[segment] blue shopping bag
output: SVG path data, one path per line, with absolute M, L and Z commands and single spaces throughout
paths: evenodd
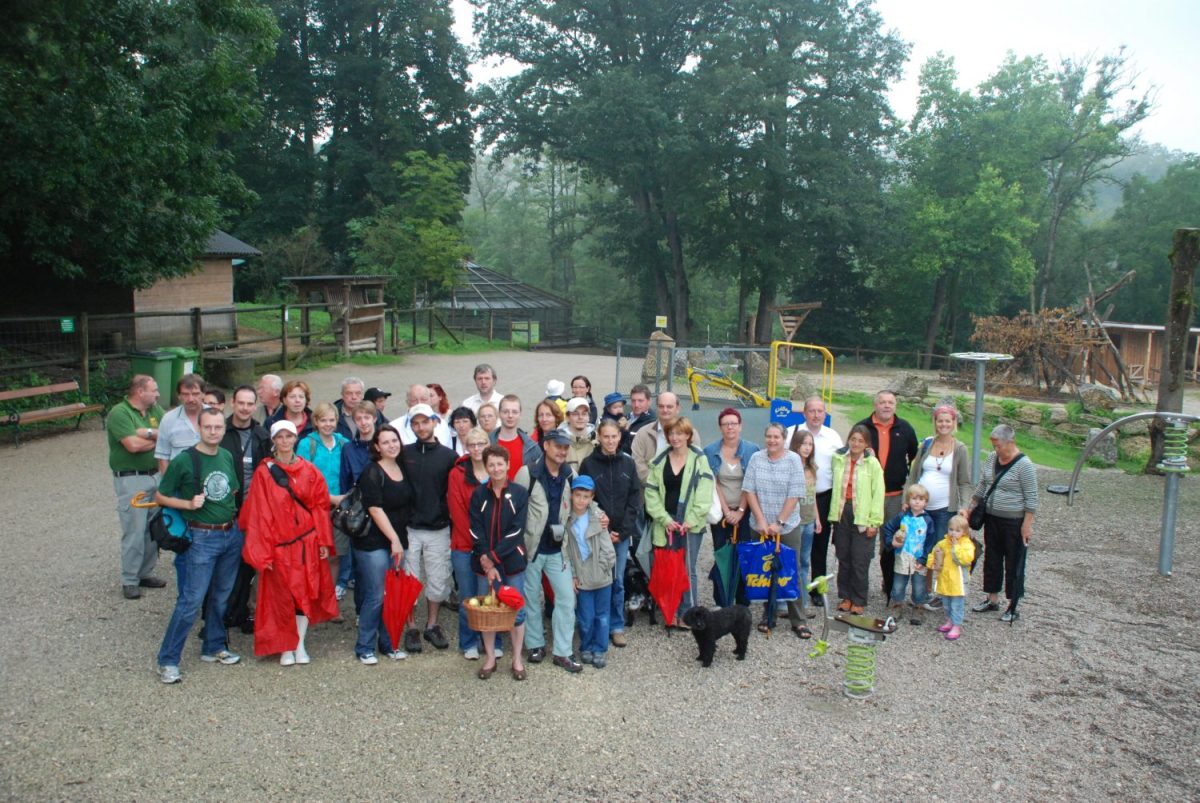
M 738 561 L 748 602 L 768 602 L 772 584 L 775 588 L 775 602 L 796 601 L 800 596 L 798 561 L 794 549 L 770 539 L 737 544 Z

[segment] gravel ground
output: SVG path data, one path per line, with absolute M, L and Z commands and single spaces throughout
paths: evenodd
M 80 432 L 33 439 L 20 449 L 0 446 L 0 487 L 5 488 L 0 636 L 0 796 L 11 799 L 307 798 L 514 799 L 901 799 L 1197 799 L 1200 795 L 1200 685 L 1192 614 L 1179 603 L 1200 597 L 1195 551 L 1200 495 L 1192 480 L 1183 481 L 1174 577 L 1155 574 L 1162 480 L 1089 470 L 1075 508 L 1045 495 L 1029 560 L 1029 594 L 1015 627 L 969 612 L 963 640 L 946 643 L 933 628 L 904 626 L 878 650 L 878 694 L 864 703 L 840 695 L 846 641 L 835 633 L 828 656 L 811 660 L 794 636 L 754 634 L 746 662 L 735 662 L 725 641 L 711 670 L 699 669 L 692 640 L 637 621 L 626 649 L 610 651 L 610 667 L 571 676 L 547 663 L 533 667 L 522 685 L 499 673 L 484 684 L 454 649 L 364 668 L 353 658 L 352 602 L 344 602 L 347 624 L 319 626 L 308 638 L 314 664 L 287 669 L 248 657 L 233 668 L 202 664 L 194 638 L 184 656 L 182 685 L 162 686 L 150 669 L 175 597 L 171 589 L 149 591 L 139 602 L 122 600 L 116 568 L 118 535 L 102 431 L 94 420 Z M 600 392 L 612 381 L 610 357 L 537 354 L 536 378 L 521 373 L 526 354 L 495 355 L 502 388 L 535 398 L 548 375 L 591 374 Z M 352 369 L 369 381 L 397 391 L 411 380 L 441 376 L 452 398 L 467 396 L 474 357 L 415 355 L 405 365 Z M 318 397 L 333 396 L 344 366 L 309 374 Z M 250 638 L 235 632 L 231 647 L 252 657 Z M 1041 483 L 1066 481 L 1065 472 L 1041 471 Z M 156 574 L 174 582 L 165 557 Z M 699 568 L 703 577 L 711 560 L 707 545 Z M 455 633 L 449 611 L 440 623 Z

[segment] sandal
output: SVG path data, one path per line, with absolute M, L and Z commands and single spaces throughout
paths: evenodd
M 837 611 L 842 612 L 850 612 L 852 605 L 851 601 L 847 599 L 843 599 L 839 604 L 836 609 Z
M 488 680 L 497 669 L 497 665 L 495 663 L 490 667 L 482 667 L 478 670 L 477 677 L 482 680 Z
M 758 632 L 766 634 L 770 633 L 770 628 L 768 624 L 764 621 L 759 623 L 757 627 Z
M 850 613 L 854 615 L 862 615 L 865 609 L 864 606 L 858 605 L 852 605 L 850 608 Z
M 803 625 L 799 625 L 792 628 L 793 633 L 799 638 L 803 640 L 807 640 L 812 638 L 813 632 L 807 627 Z
M 514 667 L 511 671 L 512 676 L 515 681 L 523 681 L 527 679 L 527 672 L 525 668 L 517 669 Z

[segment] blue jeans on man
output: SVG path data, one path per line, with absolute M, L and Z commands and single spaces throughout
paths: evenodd
M 559 552 L 550 554 L 541 553 L 528 564 L 524 574 L 526 622 L 525 646 L 531 651 L 545 646 L 543 614 L 545 600 L 541 580 L 543 573 L 547 578 L 555 596 L 552 620 L 553 656 L 566 658 L 572 655 L 573 638 L 576 623 L 575 610 L 575 595 L 572 570 L 564 554 Z
M 193 544 L 176 558 L 176 566 L 185 569 L 180 573 L 181 585 L 177 601 L 165 632 L 158 656 L 159 666 L 178 666 L 189 634 L 200 612 L 211 584 L 212 590 L 205 613 L 206 623 L 203 635 L 202 655 L 214 655 L 225 649 L 226 631 L 224 620 L 227 603 L 240 565 L 244 533 L 235 525 L 226 531 L 189 528 Z
M 625 602 L 624 583 L 624 576 L 628 561 L 631 539 L 625 538 L 614 544 L 616 559 L 613 569 L 613 582 L 611 587 L 610 628 L 611 633 L 624 633 L 625 620 L 624 607 Z
M 353 549 L 356 584 L 355 589 L 355 598 L 358 611 L 358 633 L 355 649 L 357 658 L 376 653 L 376 649 L 386 655 L 394 650 L 388 633 L 382 622 L 382 612 L 385 580 L 387 571 L 393 565 L 390 549 L 361 550 Z

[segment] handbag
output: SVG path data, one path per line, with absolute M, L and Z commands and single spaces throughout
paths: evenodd
M 150 537 L 160 550 L 165 550 L 180 554 L 186 552 L 192 543 L 188 522 L 179 511 L 169 507 L 159 506 L 148 517 L 148 529 Z M 200 481 L 201 472 L 198 452 L 193 447 L 185 450 L 190 453 L 197 495 L 201 492 Z
M 1017 456 L 1009 463 L 1002 468 L 998 468 L 998 461 L 993 454 L 993 466 L 994 478 L 992 483 L 981 502 L 972 509 L 969 515 L 968 522 L 969 529 L 979 530 L 983 528 L 987 502 L 1005 473 L 1024 457 L 1023 453 L 1018 452 Z
M 775 602 L 796 601 L 800 596 L 798 562 L 795 550 L 780 542 L 777 537 L 762 537 L 757 541 L 744 541 L 736 545 L 738 561 L 747 602 L 767 602 L 774 584 L 775 588 Z
M 350 538 L 357 538 L 362 536 L 367 532 L 369 520 L 368 512 L 362 502 L 361 489 L 356 485 L 350 492 L 346 494 L 335 508 L 331 512 L 331 518 L 333 525 L 347 534 Z
M 713 492 L 713 499 L 706 517 L 709 524 L 718 524 L 723 520 L 724 516 L 719 495 L 719 489 L 714 481 Z

